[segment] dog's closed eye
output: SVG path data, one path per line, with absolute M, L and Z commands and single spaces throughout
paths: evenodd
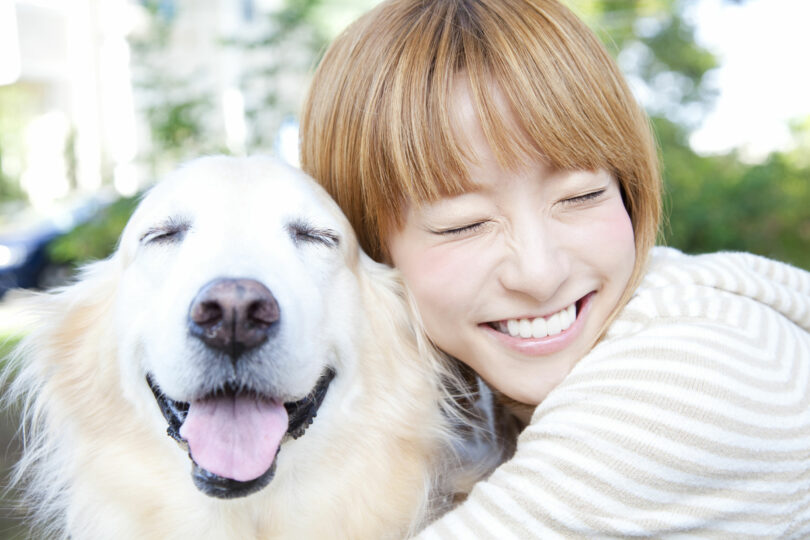
M 143 244 L 158 244 L 178 242 L 182 240 L 183 237 L 190 227 L 190 222 L 184 219 L 172 217 L 158 225 L 147 229 L 141 236 L 139 241 Z
M 287 225 L 288 232 L 293 240 L 297 245 L 302 242 L 319 243 L 328 247 L 338 247 L 340 240 L 338 232 L 332 229 L 316 227 L 312 224 L 302 220 L 296 220 Z

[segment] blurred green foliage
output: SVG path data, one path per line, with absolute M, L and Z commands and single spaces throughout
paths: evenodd
M 3 163 L 3 149 L 0 145 L 0 202 L 12 200 L 18 200 L 24 198 L 24 193 L 20 187 L 19 182 L 15 179 L 4 173 L 2 165 Z
M 0 332 L 0 368 L 2 368 L 6 361 L 6 359 L 22 338 L 22 336 L 17 334 L 9 334 Z
M 127 221 L 140 199 L 137 197 L 121 198 L 106 207 L 92 220 L 82 224 L 75 228 L 67 234 L 52 241 L 48 246 L 48 254 L 51 260 L 56 264 L 74 267 L 90 260 L 103 259 L 113 252 L 117 244 L 120 235 Z
M 625 74 L 637 88 L 643 87 L 642 101 L 650 114 L 666 116 L 679 123 L 691 123 L 710 106 L 715 91 L 702 80 L 707 73 L 718 66 L 717 57 L 698 44 L 695 38 L 695 27 L 686 17 L 687 8 L 696 3 L 679 0 L 574 0 L 569 3 L 592 28 L 617 58 Z
M 139 111 L 143 116 L 149 129 L 150 146 L 141 153 L 140 158 L 148 164 L 153 177 L 159 176 L 165 168 L 197 155 L 223 151 L 222 136 L 214 137 L 203 120 L 215 113 L 215 93 L 200 82 L 201 73 L 177 73 L 168 67 L 165 58 L 171 45 L 176 13 L 166 8 L 168 4 L 160 0 L 146 0 L 142 3 L 148 19 L 145 33 L 129 38 L 132 54 L 133 84 L 137 90 Z
M 668 218 L 662 232 L 666 243 L 689 252 L 698 253 L 722 250 L 748 251 L 784 261 L 810 269 L 810 166 L 794 158 L 794 152 L 770 154 L 762 163 L 749 165 L 742 162 L 735 153 L 717 156 L 699 156 L 690 149 L 682 129 L 659 118 L 656 122 L 656 131 L 662 144 Z
M 15 167 L 9 166 L 9 161 L 21 162 L 23 154 L 23 139 L 21 135 L 24 131 L 24 127 L 27 111 L 35 98 L 30 95 L 27 88 L 20 85 L 0 85 L 0 203 L 25 199 L 25 195 L 20 185 L 19 170 L 13 171 L 11 169 L 19 169 L 19 165 Z
M 724 155 L 700 156 L 688 144 L 689 132 L 697 126 L 713 104 L 715 92 L 705 77 L 719 64 L 715 56 L 696 42 L 694 28 L 687 11 L 696 3 L 682 0 L 579 0 L 571 3 L 614 52 L 623 70 L 636 88 L 651 118 L 661 152 L 666 214 L 660 241 L 690 253 L 730 250 L 747 251 L 782 260 L 810 270 L 810 119 L 798 119 L 793 127 L 796 149 L 773 153 L 758 164 L 746 164 L 735 151 Z M 725 0 L 740 4 L 745 0 Z
M 284 119 L 296 115 L 311 70 L 319 53 L 328 44 L 328 37 L 319 21 L 322 16 L 321 9 L 327 2 L 323 0 L 288 0 L 283 2 L 278 10 L 262 17 L 254 23 L 255 28 L 250 36 L 238 36 L 225 40 L 224 44 L 253 64 L 252 68 L 241 74 L 240 89 L 245 97 L 245 115 L 249 126 L 246 152 L 267 152 L 272 150 L 276 134 Z
M 650 115 L 661 150 L 666 193 L 665 200 L 666 216 L 660 241 L 691 253 L 724 250 L 750 251 L 810 268 L 810 119 L 797 119 L 794 126 L 795 150 L 773 153 L 760 163 L 746 164 L 737 153 L 711 156 L 699 156 L 689 146 L 688 137 L 712 106 L 716 91 L 706 77 L 719 63 L 713 54 L 696 43 L 694 25 L 688 11 L 695 3 L 682 0 L 571 0 L 570 5 L 594 28 L 616 57 Z M 322 19 L 336 0 L 286 0 L 281 8 L 266 20 L 261 32 L 249 38 L 230 39 L 222 44 L 261 61 L 251 63 L 252 69 L 242 75 L 243 92 L 251 97 L 246 114 L 252 129 L 247 151 L 266 151 L 274 130 L 255 127 L 275 125 L 294 109 L 273 82 L 311 69 L 328 39 Z M 154 152 L 170 162 L 215 149 L 223 134 L 213 132 L 200 119 L 212 109 L 213 97 L 189 80 L 183 81 L 160 67 L 160 57 L 171 38 L 172 22 L 158 11 L 159 2 L 149 1 L 154 24 L 148 38 L 135 43 L 133 50 L 140 82 L 154 96 L 144 111 L 155 147 Z M 74 264 L 88 258 L 102 258 L 110 252 L 136 200 L 128 199 L 108 208 L 101 220 L 87 224 L 52 245 L 51 255 L 60 262 Z M 745 0 L 725 0 L 740 3 Z

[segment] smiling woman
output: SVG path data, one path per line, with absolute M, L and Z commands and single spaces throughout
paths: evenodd
M 475 488 L 465 503 L 422 532 L 424 538 L 663 537 L 680 534 L 711 536 L 803 537 L 810 534 L 810 287 L 809 273 L 749 254 L 688 255 L 653 245 L 659 222 L 661 187 L 656 151 L 648 123 L 611 58 L 586 26 L 556 0 L 387 0 L 349 27 L 330 47 L 317 70 L 301 117 L 302 166 L 335 197 L 355 228 L 365 250 L 399 269 L 416 303 L 427 334 L 439 349 L 476 370 L 529 422 L 519 439 L 516 455 Z
M 456 85 L 452 102 L 465 113 L 455 115 L 454 125 L 476 159 L 466 167 L 474 188 L 467 193 L 421 205 L 408 205 L 403 226 L 389 236 L 390 261 L 400 269 L 416 300 L 425 325 L 437 346 L 470 366 L 507 396 L 522 403 L 538 404 L 568 373 L 575 363 L 592 347 L 628 284 L 635 262 L 634 232 L 615 176 L 603 169 L 594 172 L 555 170 L 542 157 L 510 169 L 501 165 L 490 147 L 472 106 L 473 100 L 469 87 L 463 80 Z M 507 108 L 500 113 L 517 133 L 519 127 Z M 541 306 L 535 299 L 545 299 Z

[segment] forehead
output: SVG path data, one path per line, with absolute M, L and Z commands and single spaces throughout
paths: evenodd
M 343 217 L 331 199 L 308 177 L 300 171 L 267 158 L 229 158 L 221 157 L 196 160 L 174 172 L 154 187 L 144 200 L 133 217 L 133 222 L 143 226 L 152 220 L 175 217 L 191 220 L 221 221 L 246 224 L 253 222 L 285 222 L 295 219 L 317 219 L 320 225 L 343 228 Z
M 469 169 L 479 166 L 497 166 L 512 173 L 536 160 L 547 160 L 542 150 L 540 141 L 534 140 L 527 132 L 503 88 L 501 84 L 488 77 L 483 80 L 473 80 L 467 71 L 462 70 L 454 77 L 447 110 L 452 134 L 461 153 L 461 160 L 468 176 L 473 172 Z M 473 180 L 473 185 L 466 185 L 468 191 L 477 189 Z

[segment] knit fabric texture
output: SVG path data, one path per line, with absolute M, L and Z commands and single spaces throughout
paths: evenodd
M 644 281 L 600 343 L 576 365 L 564 381 L 536 408 L 529 426 L 520 434 L 516 455 L 475 487 L 466 501 L 420 533 L 419 539 L 477 538 L 499 540 L 537 538 L 810 538 L 810 273 L 778 262 L 745 253 L 723 253 L 695 256 L 660 247 L 653 250 L 650 267 Z

